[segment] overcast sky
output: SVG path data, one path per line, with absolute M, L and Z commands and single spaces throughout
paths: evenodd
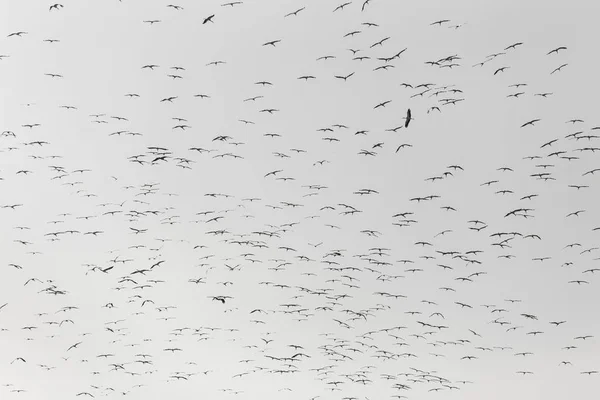
M 180 1 L 128 0 L 50 2 L 6 0 L 0 3 L 0 383 L 1 399 L 128 398 L 154 400 L 166 397 L 330 399 L 419 399 L 594 398 L 600 377 L 599 317 L 600 234 L 599 187 L 600 121 L 597 116 L 597 1 L 369 1 L 307 0 Z

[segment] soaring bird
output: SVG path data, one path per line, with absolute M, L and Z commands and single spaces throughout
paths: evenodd
M 23 35 L 27 34 L 29 32 L 19 31 L 18 32 L 14 32 L 9 34 L 9 35 L 6 36 L 8 37 L 18 36 L 21 37 Z
M 300 12 L 304 10 L 306 8 L 304 7 L 301 8 L 296 10 L 296 11 L 289 13 L 283 16 L 285 17 L 283 18 L 288 17 L 293 15 L 294 16 L 295 16 Z
M 560 72 L 562 69 L 563 68 L 567 66 L 568 64 L 566 63 L 564 64 L 563 64 L 556 68 L 550 73 L 551 75 L 555 73 L 556 72 Z
M 562 50 L 566 50 L 568 48 L 564 46 L 559 46 L 561 47 L 558 47 L 548 52 L 547 55 L 553 54 L 554 53 L 558 54 L 558 52 Z

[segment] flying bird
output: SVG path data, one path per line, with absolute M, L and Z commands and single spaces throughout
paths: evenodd
M 563 64 L 556 68 L 550 73 L 551 75 L 555 73 L 556 72 L 560 72 L 562 69 L 563 68 L 567 66 L 568 64 L 566 63 L 564 64 Z
M 564 46 L 560 46 L 548 52 L 547 55 L 550 55 L 554 53 L 558 54 L 561 50 L 565 50 L 568 48 Z
M 412 114 L 410 109 L 411 108 L 407 109 L 405 120 L 404 127 L 407 128 L 409 124 L 412 119 Z
M 535 123 L 540 121 L 540 119 L 533 119 L 521 125 L 521 128 L 529 126 L 534 126 Z
M 291 16 L 297 16 L 299 12 L 303 11 L 305 8 L 306 7 L 302 7 L 298 9 L 285 15 L 284 14 L 284 18 Z

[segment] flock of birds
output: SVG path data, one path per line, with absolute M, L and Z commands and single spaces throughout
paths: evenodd
M 600 123 L 578 115 L 563 115 L 554 103 L 573 68 L 569 43 L 544 43 L 540 70 L 530 73 L 526 40 L 509 43 L 484 55 L 449 53 L 425 59 L 384 15 L 398 10 L 394 1 L 313 2 L 299 7 L 237 0 L 217 5 L 118 1 L 92 5 L 124 20 L 112 20 L 113 42 L 82 58 L 69 25 L 91 6 L 67 1 L 31 9 L 51 33 L 60 25 L 65 35 L 50 37 L 36 24 L 6 33 L 0 41 L 0 74 L 30 87 L 15 106 L 18 84 L 2 99 L 5 111 L 0 128 L 0 243 L 0 398 L 147 398 L 199 396 L 214 398 L 366 399 L 493 398 L 494 393 L 534 393 L 540 385 L 555 391 L 554 381 L 592 388 L 600 378 L 594 301 L 600 258 L 597 179 L 600 174 Z M 527 117 L 517 121 L 507 118 L 510 155 L 476 138 L 470 145 L 452 127 L 487 108 L 476 87 L 488 85 L 495 106 Z M 432 18 L 422 30 L 454 41 L 474 23 Z M 94 79 L 67 65 L 75 63 L 105 64 Z M 209 59 L 201 47 L 208 36 L 216 45 Z M 110 84 L 117 70 L 128 87 Z M 310 40 L 330 51 L 312 54 Z M 101 60 L 121 48 L 128 56 Z M 194 65 L 168 62 L 191 56 Z M 171 30 L 176 32 L 164 46 L 159 40 Z M 91 22 L 88 34 L 103 43 Z M 312 28 L 322 37 L 308 39 Z

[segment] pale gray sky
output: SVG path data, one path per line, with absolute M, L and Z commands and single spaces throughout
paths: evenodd
M 593 398 L 600 378 L 598 301 L 600 216 L 598 211 L 600 164 L 600 120 L 596 119 L 598 3 L 590 1 L 368 1 L 353 1 L 334 12 L 344 1 L 243 0 L 239 2 L 128 0 L 51 2 L 6 0 L 0 4 L 0 241 L 0 395 L 1 399 L 128 398 L 153 400 L 172 397 L 328 399 L 418 399 Z M 412 110 L 412 122 L 404 128 L 407 109 Z

